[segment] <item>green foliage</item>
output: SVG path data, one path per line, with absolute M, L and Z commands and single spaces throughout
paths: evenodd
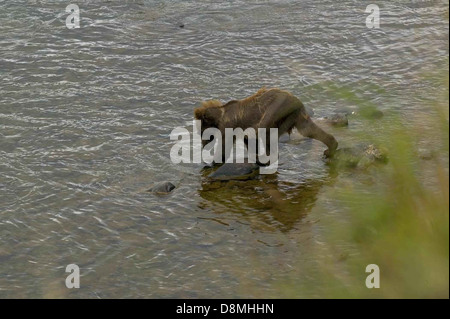
M 390 165 L 379 177 L 378 192 L 370 192 L 370 189 L 359 186 L 344 192 L 345 203 L 351 203 L 349 210 L 350 221 L 333 235 L 349 234 L 350 243 L 354 244 L 359 254 L 354 258 L 348 258 L 346 266 L 351 274 L 365 269 L 366 265 L 374 263 L 380 267 L 382 280 L 380 289 L 355 289 L 360 292 L 356 297 L 433 298 L 448 298 L 449 290 L 449 190 L 448 168 L 441 159 L 435 158 L 431 164 L 433 170 L 421 175 L 421 161 L 415 156 L 414 147 L 406 128 L 392 131 L 389 148 L 390 152 Z M 347 286 L 361 286 L 361 282 L 348 281 Z M 448 160 L 448 147 L 446 156 Z
M 337 166 L 339 177 L 326 194 L 331 202 L 331 207 L 338 206 L 340 212 L 331 214 L 320 207 L 311 213 L 324 216 L 321 220 L 324 230 L 323 243 L 316 245 L 315 252 L 316 263 L 302 268 L 302 274 L 294 273 L 279 286 L 282 295 L 289 298 L 306 297 L 347 298 L 449 298 L 449 134 L 448 73 L 444 78 L 442 97 L 436 99 L 431 112 L 421 114 L 418 125 L 414 125 L 391 113 L 388 120 L 371 140 L 387 150 L 389 161 L 385 166 L 376 165 L 364 170 L 359 170 L 355 167 Z M 368 289 L 364 283 L 368 274 L 365 270 L 368 264 L 377 264 L 380 269 L 380 289 Z M 334 87 L 333 92 L 341 98 L 360 104 L 359 98 L 348 90 Z M 417 149 L 420 143 L 435 148 L 431 155 L 424 156 Z M 294 285 L 295 277 L 305 277 L 306 272 L 311 280 Z M 365 132 L 361 132 L 360 139 L 366 138 Z

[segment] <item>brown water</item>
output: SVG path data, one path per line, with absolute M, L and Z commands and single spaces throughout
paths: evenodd
M 367 2 L 322 0 L 246 1 L 80 1 L 81 29 L 68 30 L 65 25 L 67 1 L 0 1 L 0 297 L 84 297 L 93 298 L 130 297 L 148 298 L 171 297 L 280 297 L 279 281 L 290 279 L 304 297 L 318 297 L 328 286 L 317 283 L 315 269 L 322 253 L 315 247 L 329 245 L 326 233 L 333 224 L 322 219 L 342 223 L 340 203 L 329 199 L 344 183 L 377 183 L 374 176 L 355 172 L 333 173 L 321 158 L 323 144 L 299 138 L 280 145 L 281 163 L 278 174 L 249 182 L 209 183 L 202 176 L 201 165 L 173 165 L 169 157 L 171 142 L 168 137 L 173 128 L 191 126 L 193 109 L 201 100 L 215 98 L 223 101 L 249 96 L 262 86 L 279 87 L 293 92 L 321 118 L 341 109 L 357 110 L 356 100 L 374 105 L 386 114 L 382 120 L 369 121 L 357 116 L 351 118 L 349 129 L 329 129 L 345 146 L 357 142 L 360 132 L 376 135 L 380 126 L 389 125 L 392 112 L 414 121 L 429 113 L 441 90 L 434 69 L 448 69 L 448 1 L 378 1 L 381 8 L 381 29 L 369 30 L 365 24 Z M 65 289 L 65 266 L 72 263 L 81 267 L 81 289 Z M 173 181 L 179 187 L 169 196 L 156 196 L 145 192 L 154 182 Z M 293 271 L 301 275 L 289 278 Z

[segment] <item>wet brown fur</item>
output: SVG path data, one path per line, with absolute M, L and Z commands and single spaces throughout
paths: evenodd
M 225 104 L 217 100 L 213 100 L 202 102 L 202 105 L 194 110 L 194 115 L 196 119 L 202 121 L 202 131 L 208 128 L 213 127 L 218 128 L 225 137 L 225 128 L 240 128 L 245 129 L 251 127 L 255 129 L 262 128 L 278 128 L 280 136 L 286 132 L 291 133 L 295 126 L 302 135 L 320 140 L 326 144 L 332 153 L 337 147 L 337 143 L 334 138 L 317 127 L 307 114 L 303 104 L 299 99 L 290 93 L 276 88 L 272 89 L 262 88 L 251 96 L 240 100 L 233 100 Z

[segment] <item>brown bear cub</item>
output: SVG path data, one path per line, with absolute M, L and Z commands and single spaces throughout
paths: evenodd
M 258 130 L 258 128 L 278 128 L 278 135 L 280 136 L 286 132 L 290 133 L 294 127 L 304 136 L 318 140 L 324 143 L 328 148 L 324 153 L 327 157 L 332 156 L 338 147 L 338 143 L 334 137 L 324 131 L 314 123 L 306 112 L 305 107 L 299 99 L 290 93 L 276 88 L 270 89 L 263 88 L 253 95 L 247 98 L 240 100 L 233 100 L 225 104 L 215 100 L 203 102 L 201 107 L 195 108 L 194 113 L 195 119 L 200 120 L 202 125 L 201 133 L 203 136 L 203 131 L 209 128 L 215 128 L 219 129 L 224 137 L 226 128 L 240 128 L 244 130 L 251 128 Z M 209 141 L 203 141 L 204 146 Z

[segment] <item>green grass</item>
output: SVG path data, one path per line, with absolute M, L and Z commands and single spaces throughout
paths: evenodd
M 361 277 L 357 279 L 359 284 L 367 274 L 360 272 L 369 264 L 376 263 L 381 269 L 381 288 L 370 290 L 355 282 L 350 275 L 343 282 L 348 289 L 339 292 L 340 296 L 355 297 L 420 298 L 449 298 L 449 186 L 448 168 L 438 156 L 429 163 L 433 170 L 421 175 L 421 161 L 415 153 L 413 144 L 405 130 L 397 130 L 392 133 L 389 145 L 390 163 L 386 171 L 379 176 L 378 192 L 371 193 L 368 188 L 351 188 L 345 191 L 343 203 L 351 203 L 349 210 L 349 223 L 345 224 L 332 235 L 345 239 L 359 252 L 356 256 L 347 259 L 343 266 L 351 274 L 361 273 Z M 448 160 L 448 139 L 446 154 Z M 448 121 L 446 126 L 448 131 Z
M 448 96 L 448 73 L 445 74 L 442 86 L 443 95 L 434 106 L 434 111 L 421 116 L 416 126 L 390 114 L 389 127 L 383 127 L 381 134 L 373 139 L 388 151 L 389 161 L 385 166 L 373 167 L 366 171 L 346 170 L 348 175 L 363 174 L 370 182 L 351 178 L 331 186 L 327 194 L 334 205 L 340 206 L 339 215 L 333 214 L 322 219 L 325 244 L 317 245 L 315 253 L 316 262 L 302 273 L 309 273 L 310 279 L 300 285 L 292 283 L 298 274 L 294 273 L 278 286 L 280 295 L 287 298 L 310 297 L 333 298 L 449 298 L 449 119 Z M 366 276 L 365 269 L 368 264 L 377 264 L 380 269 L 380 289 L 368 289 L 365 285 Z M 425 157 L 417 150 L 420 143 L 435 147 L 430 156 Z M 349 92 L 345 90 L 341 95 L 344 100 Z M 351 94 L 350 101 L 357 103 L 357 99 Z M 360 138 L 367 138 L 362 131 Z

